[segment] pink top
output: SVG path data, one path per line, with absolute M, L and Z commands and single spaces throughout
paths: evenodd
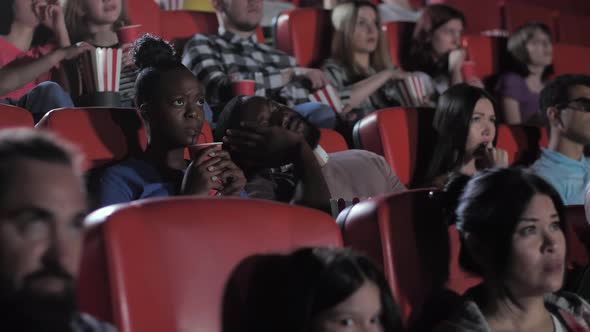
M 49 53 L 56 48 L 54 44 L 47 44 L 45 45 L 32 47 L 27 51 L 22 51 L 5 39 L 0 37 L 0 67 L 2 67 L 13 62 L 24 63 L 35 60 Z M 42 74 L 33 81 L 28 83 L 22 87 L 6 95 L 0 97 L 0 99 L 12 98 L 13 99 L 19 99 L 38 84 L 42 82 L 50 80 L 51 74 L 49 71 Z

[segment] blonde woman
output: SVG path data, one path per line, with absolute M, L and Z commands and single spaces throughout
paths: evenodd
M 501 76 L 497 89 L 503 112 L 504 121 L 509 124 L 543 125 L 543 118 L 539 110 L 539 95 L 553 71 L 552 64 L 552 43 L 549 29 L 546 25 L 539 23 L 528 23 L 516 30 L 509 39 L 507 47 L 512 60 L 508 71 Z
M 325 62 L 322 68 L 331 83 L 340 94 L 341 101 L 352 110 L 348 115 L 348 120 L 352 122 L 378 109 L 399 105 L 399 95 L 393 83 L 396 79 L 404 78 L 408 75 L 394 66 L 391 62 L 390 56 L 381 33 L 380 22 L 376 6 L 368 1 L 360 0 L 337 5 L 332 12 L 332 21 L 335 31 L 332 47 L 332 57 Z

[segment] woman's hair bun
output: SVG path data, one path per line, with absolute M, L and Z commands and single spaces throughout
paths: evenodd
M 173 63 L 179 63 L 180 61 L 173 46 L 168 42 L 163 39 L 150 34 L 144 34 L 133 43 L 133 59 L 136 66 L 139 70 L 150 67 L 157 67 L 161 65 Z

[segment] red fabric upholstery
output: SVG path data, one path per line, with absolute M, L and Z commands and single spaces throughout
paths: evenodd
M 475 62 L 476 66 L 476 73 L 478 77 L 483 78 L 493 75 L 496 71 L 495 52 L 494 41 L 496 40 L 492 37 L 488 37 L 480 35 L 464 35 L 464 40 L 467 44 L 467 49 L 471 60 Z
M 36 127 L 50 130 L 77 145 L 85 157 L 83 166 L 84 170 L 98 167 L 127 157 L 130 153 L 144 150 L 147 143 L 147 139 L 145 129 L 139 115 L 135 109 L 113 108 L 98 108 L 65 108 L 53 110 L 44 116 L 42 120 L 38 123 Z
M 4 128 L 15 127 L 34 127 L 34 122 L 32 116 L 30 112 L 24 109 L 15 106 L 0 104 L 0 129 Z
M 547 147 L 548 140 L 545 128 L 510 125 L 502 124 L 498 126 L 497 135 L 497 147 L 505 149 L 508 153 L 509 162 L 513 165 L 528 165 L 535 161 L 538 157 L 540 152 L 540 147 Z
M 388 49 L 392 60 L 395 65 L 400 65 L 399 57 L 400 35 L 400 31 L 401 27 L 399 27 L 405 23 L 402 22 L 388 22 L 382 24 L 382 30 L 383 36 L 387 43 Z
M 147 0 L 126 0 L 127 12 L 133 24 L 142 24 L 142 32 L 148 32 L 154 34 L 159 35 L 161 30 L 160 9 L 154 0 L 145 1 Z
M 555 38 L 556 34 L 555 23 L 554 21 L 556 14 L 554 10 L 528 3 L 517 1 L 505 1 L 504 8 L 505 26 L 508 31 L 512 32 L 526 23 L 533 22 L 538 22 L 546 24 Z
M 330 52 L 332 33 L 333 28 L 331 23 L 329 11 L 316 8 L 298 8 L 280 14 L 276 19 L 275 34 L 275 44 L 277 48 L 295 57 L 300 66 L 307 67 L 318 65 L 322 61 L 330 56 Z
M 355 126 L 353 133 L 356 148 L 368 150 L 383 156 L 403 183 L 407 185 L 412 183 L 419 184 L 425 174 L 434 145 L 435 139 L 435 134 L 432 124 L 434 109 L 398 108 L 389 108 L 372 113 L 359 121 Z
M 451 236 L 453 243 L 449 243 L 448 225 L 441 217 L 442 213 L 436 200 L 436 193 L 431 193 L 430 189 L 420 189 L 381 197 L 354 205 L 339 221 L 342 227 L 344 244 L 365 253 L 382 267 L 396 299 L 406 326 L 412 325 L 412 319 L 420 319 L 421 313 L 429 297 L 447 286 L 452 290 L 461 293 L 468 288 L 478 283 L 480 279 L 467 274 L 458 267 L 458 259 L 450 254 L 458 255 L 458 238 L 456 234 Z M 440 312 L 446 308 L 439 308 Z
M 501 12 L 497 0 L 479 0 L 475 1 L 471 0 L 431 0 L 430 4 L 443 3 L 452 6 L 462 11 L 466 17 L 467 23 L 464 31 L 469 34 L 478 34 L 483 31 L 502 29 L 501 20 Z
M 587 32 L 590 30 L 590 12 L 586 12 L 587 16 L 569 15 L 570 14 L 561 13 L 557 18 L 557 25 L 559 36 L 559 42 L 561 43 L 582 45 L 586 46 L 590 46 L 590 37 Z
M 585 266 L 590 263 L 589 253 L 590 255 L 590 225 L 587 220 L 584 205 L 571 205 L 566 207 L 566 219 L 568 223 L 570 231 L 568 235 L 569 243 L 569 255 L 570 261 L 581 266 Z
M 326 152 L 331 153 L 341 151 L 348 150 L 348 146 L 345 140 L 341 134 L 333 130 L 321 128 L 323 129 L 320 129 L 321 133 L 321 137 L 319 143 Z
M 588 65 L 588 59 L 590 59 L 590 46 L 585 47 L 581 46 L 564 44 L 554 44 L 553 51 L 555 74 L 558 75 L 569 73 L 577 73 L 590 75 L 590 65 Z
M 96 227 L 86 244 L 96 241 L 103 244 L 106 255 L 106 270 L 103 279 L 108 281 L 111 296 L 114 321 L 120 332 L 167 331 L 221 331 L 224 291 L 227 280 L 241 261 L 252 255 L 289 251 L 300 246 L 341 246 L 341 236 L 337 226 L 329 215 L 315 210 L 262 200 L 230 198 L 226 199 L 177 197 L 157 200 L 138 201 L 130 204 L 104 208 L 90 215 L 87 220 Z M 86 257 L 90 257 L 88 251 L 101 250 L 98 246 L 86 246 Z M 95 286 L 83 279 L 79 282 L 82 288 Z M 86 262 L 85 268 L 90 268 L 94 262 Z

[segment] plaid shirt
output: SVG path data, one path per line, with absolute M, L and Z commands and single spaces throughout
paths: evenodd
M 257 79 L 257 94 L 263 89 L 266 96 L 291 106 L 309 101 L 309 90 L 302 85 L 300 80 L 294 80 L 285 84 L 281 69 L 297 67 L 296 60 L 283 52 L 257 42 L 253 36 L 249 38 L 243 38 L 233 33 L 219 28 L 219 35 L 210 35 L 196 34 L 187 42 L 182 59 L 183 64 L 189 68 L 205 86 L 208 102 L 217 109 L 232 98 L 231 84 L 229 74 L 236 73 L 260 73 Z
M 115 328 L 109 324 L 98 320 L 87 314 L 77 314 L 72 321 L 71 326 L 73 332 L 116 332 Z

